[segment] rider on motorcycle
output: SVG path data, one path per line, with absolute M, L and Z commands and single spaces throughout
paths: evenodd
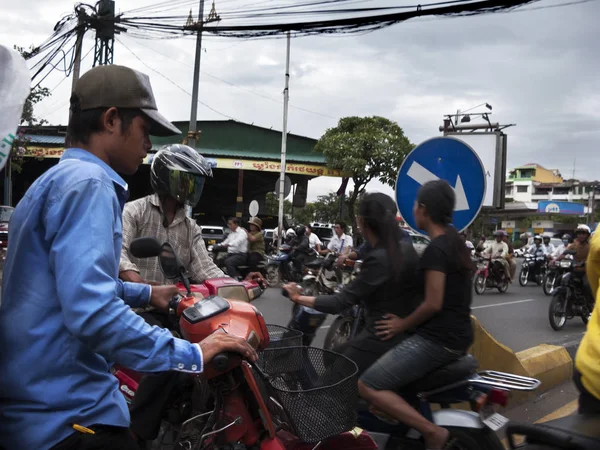
M 395 202 L 388 196 L 382 193 L 367 193 L 358 206 L 358 223 L 366 240 L 371 244 L 372 250 L 364 257 L 361 270 L 354 281 L 344 287 L 339 293 L 315 297 L 302 295 L 299 286 L 293 283 L 284 286 L 292 302 L 330 314 L 338 314 L 357 304 L 362 304 L 366 310 L 366 325 L 357 337 L 345 344 L 336 348 L 336 352 L 343 354 L 355 362 L 361 373 L 366 369 L 382 354 L 407 337 L 408 333 L 398 333 L 392 340 L 381 341 L 376 335 L 375 323 L 385 315 L 392 317 L 405 317 L 412 312 L 421 299 L 417 277 L 418 256 L 410 240 L 402 239 L 402 233 L 395 220 L 397 208 Z
M 579 403 L 579 414 L 600 414 L 600 311 L 598 307 L 600 303 L 600 292 L 599 288 L 600 278 L 600 234 L 596 233 L 592 238 L 586 265 L 587 276 L 592 291 L 595 295 L 596 303 L 587 326 L 587 330 L 581 342 L 576 355 L 575 362 L 574 381 L 580 392 Z
M 562 243 L 558 246 L 555 249 L 551 256 L 555 259 L 562 255 L 568 246 L 571 242 L 571 236 L 568 234 L 564 234 L 562 237 Z
M 507 243 L 508 249 L 508 253 L 506 257 L 510 268 L 510 281 L 514 280 L 514 277 L 516 273 L 516 269 L 517 265 L 515 259 L 514 252 L 514 248 L 512 244 L 509 239 L 508 233 L 504 232 L 503 235 L 503 242 Z
M 189 273 L 189 278 L 195 282 L 200 283 L 207 279 L 225 276 L 208 255 L 200 228 L 195 220 L 186 216 L 184 205 L 195 206 L 200 199 L 206 179 L 212 177 L 211 165 L 195 150 L 182 144 L 172 144 L 162 148 L 154 155 L 150 171 L 150 181 L 154 194 L 126 203 L 123 212 L 123 240 L 119 270 L 119 277 L 125 281 L 155 284 L 170 284 L 162 272 L 157 258 L 138 259 L 130 256 L 129 249 L 131 242 L 138 237 L 151 236 L 162 242 L 169 241 Z
M 252 217 L 249 221 L 248 246 L 248 264 L 252 272 L 258 271 L 258 266 L 265 258 L 265 245 L 264 236 L 262 232 L 262 220 L 257 217 Z
M 528 252 L 528 253 L 533 255 L 537 257 L 538 256 L 545 256 L 547 252 L 546 253 L 546 249 L 543 245 L 543 240 L 541 236 L 537 234 L 534 238 L 534 240 L 533 244 L 529 247 Z
M 551 243 L 551 239 L 550 236 L 543 236 L 543 245 L 545 246 L 546 250 L 547 256 L 551 256 L 553 252 L 554 254 L 555 249 L 554 245 Z
M 472 294 L 471 282 L 474 268 L 468 250 L 451 223 L 455 202 L 455 192 L 445 180 L 437 180 L 426 183 L 419 189 L 414 209 L 414 215 L 417 226 L 427 232 L 431 240 L 421 259 L 421 268 L 425 291 L 424 301 L 406 318 L 391 317 L 377 323 L 378 334 L 383 340 L 411 331 L 415 332 L 378 359 L 362 376 L 359 382 L 359 392 L 374 408 L 420 432 L 428 449 L 442 449 L 450 439 L 449 431 L 428 421 L 396 392 L 439 368 L 447 365 L 463 356 L 473 341 L 473 330 L 470 317 Z
M 505 275 L 508 277 L 510 282 L 512 283 L 512 279 L 510 271 L 510 267 L 508 262 L 506 258 L 509 253 L 509 248 L 506 242 L 503 241 L 505 233 L 503 230 L 499 230 L 494 232 L 495 242 L 486 248 L 482 254 L 483 257 L 487 257 L 491 258 L 496 259 L 502 264 L 504 271 Z
M 227 249 L 227 255 L 225 259 L 225 264 L 229 276 L 233 278 L 240 278 L 240 273 L 237 267 L 246 265 L 248 258 L 248 233 L 241 226 L 241 220 L 236 217 L 230 217 L 227 222 L 227 226 L 231 231 L 227 237 L 219 246 L 223 247 Z
M 584 272 L 585 268 L 584 264 L 587 260 L 590 249 L 589 239 L 591 232 L 590 228 L 586 225 L 579 225 L 575 232 L 575 238 L 574 242 L 568 245 L 565 251 L 575 252 L 573 259 L 575 263 L 584 263 L 574 268 L 574 271 Z M 564 258 L 564 252 L 558 259 L 560 260 Z
M 543 240 L 539 234 L 534 237 L 534 242 L 528 250 L 528 254 L 534 255 L 535 259 L 535 266 L 534 273 L 535 275 L 539 274 L 541 269 L 545 262 L 545 257 L 547 256 L 547 252 L 546 247 L 542 244 Z M 544 260 L 539 260 L 537 259 L 544 256 Z
M 315 254 L 315 251 L 311 249 L 309 238 L 306 234 L 306 227 L 301 224 L 296 226 L 294 231 L 295 235 L 295 238 L 292 242 L 292 250 L 291 257 L 295 270 L 298 274 L 302 274 L 302 269 L 305 262 L 310 256 Z

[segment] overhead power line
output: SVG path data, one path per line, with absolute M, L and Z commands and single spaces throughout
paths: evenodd
M 201 71 L 202 74 L 219 81 L 223 83 L 244 91 L 248 93 L 265 99 L 279 104 L 283 104 L 283 101 L 270 96 L 242 86 L 207 72 Z M 167 54 L 160 52 L 154 48 L 142 44 L 138 42 L 136 43 L 162 56 L 192 69 L 192 66 Z M 333 120 L 337 120 L 336 118 L 329 115 L 305 108 L 300 107 L 290 104 L 289 106 L 295 109 Z

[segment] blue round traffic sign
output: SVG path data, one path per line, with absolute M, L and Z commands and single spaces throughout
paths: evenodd
M 453 217 L 453 224 L 460 232 L 468 227 L 477 216 L 484 202 L 486 187 L 486 179 L 485 170 L 479 156 L 471 147 L 461 140 L 450 137 L 436 137 L 423 142 L 412 151 L 405 159 L 400 168 L 396 183 L 396 199 L 400 215 L 409 226 L 417 232 L 424 233 L 416 225 L 413 213 L 413 209 L 419 188 L 428 181 L 439 179 L 444 179 L 454 188 L 456 201 Z

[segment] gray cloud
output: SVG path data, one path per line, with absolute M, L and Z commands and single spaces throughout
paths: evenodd
M 597 150 L 600 126 L 600 32 L 595 22 L 600 15 L 600 3 L 592 3 L 526 12 L 451 19 L 430 18 L 411 21 L 367 35 L 350 37 L 316 37 L 293 39 L 292 45 L 290 101 L 292 105 L 325 114 L 331 119 L 290 107 L 289 128 L 291 132 L 317 138 L 341 117 L 349 115 L 381 115 L 397 121 L 415 144 L 436 135 L 444 114 L 488 101 L 494 108 L 493 120 L 518 125 L 509 130 L 509 167 L 533 161 L 571 176 L 575 155 L 577 159 L 576 176 L 587 179 L 600 178 L 600 156 Z M 207 36 L 201 70 L 242 87 L 237 88 L 205 75 L 201 78 L 201 100 L 215 109 L 245 122 L 281 129 L 283 77 L 285 57 L 285 40 L 235 41 Z M 17 6 L 2 0 L 4 10 L 10 10 L 0 34 L 0 41 L 27 46 L 45 40 L 62 13 L 73 9 L 69 0 L 22 0 Z M 139 41 L 123 36 L 122 41 L 150 66 L 191 92 L 194 39 L 171 41 Z M 189 118 L 189 96 L 142 64 L 117 43 L 115 62 L 129 65 L 150 75 L 160 108 L 174 121 Z M 38 107 L 53 122 L 66 122 L 67 112 L 61 104 L 66 104 L 70 87 L 70 79 L 56 89 L 52 97 Z M 339 188 L 339 180 L 323 178 L 310 183 L 309 197 L 314 198 L 325 191 Z M 204 119 L 224 118 L 200 105 L 199 116 Z M 63 77 L 57 73 L 48 78 L 48 86 L 53 88 Z M 127 3 L 127 10 L 150 2 L 139 0 Z M 561 0 L 547 0 L 529 7 L 555 5 Z M 373 188 L 387 190 L 375 182 Z M 89 58 L 83 68 L 90 68 Z

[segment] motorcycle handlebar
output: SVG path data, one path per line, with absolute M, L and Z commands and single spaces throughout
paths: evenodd
M 228 369 L 229 366 L 232 359 L 241 356 L 237 354 L 230 352 L 223 352 L 218 354 L 212 359 L 211 363 L 213 369 L 219 372 L 223 372 Z

